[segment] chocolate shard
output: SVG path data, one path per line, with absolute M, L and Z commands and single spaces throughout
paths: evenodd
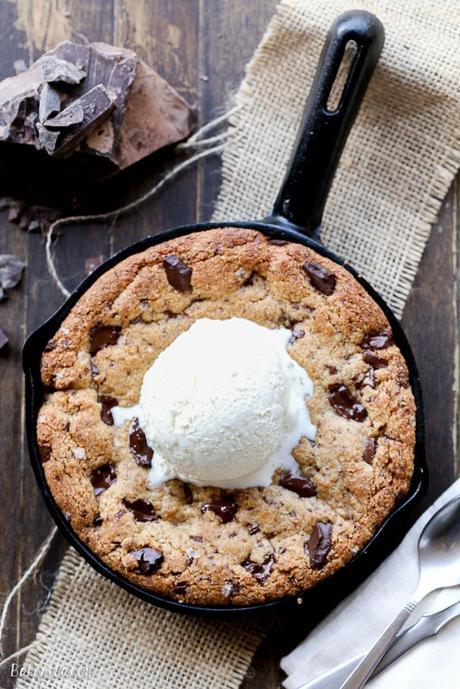
M 369 438 L 363 451 L 362 460 L 371 465 L 377 449 L 377 442 L 375 438 Z
M 116 479 L 117 474 L 114 465 L 110 464 L 105 464 L 93 470 L 91 474 L 90 478 L 94 491 L 96 497 L 109 488 Z
M 390 330 L 379 333 L 367 333 L 363 338 L 361 343 L 361 347 L 366 350 L 367 349 L 385 349 L 393 344 L 393 336 L 391 330 Z
M 39 111 L 38 118 L 40 123 L 44 122 L 49 118 L 59 113 L 61 106 L 61 97 L 58 91 L 48 83 L 44 83 L 40 90 L 39 103 Z
M 310 565 L 312 569 L 321 569 L 325 564 L 327 560 L 327 556 L 331 547 L 331 543 L 332 525 L 329 523 L 317 522 L 314 527 L 307 544 L 308 554 L 309 552 Z
M 49 55 L 45 54 L 41 59 L 41 66 L 44 82 L 55 84 L 63 83 L 71 85 L 77 85 L 83 80 L 86 75 L 84 69 L 74 64 L 70 61 L 60 59 L 55 55 L 51 54 Z
M 116 106 L 114 100 L 103 85 L 98 85 L 73 102 L 53 118 L 45 121 L 43 126 L 50 130 L 59 130 L 61 134 L 52 151 L 53 155 L 62 157 L 71 153 L 81 141 L 97 128 L 103 121 L 107 119 Z
M 89 333 L 89 352 L 92 357 L 103 348 L 116 344 L 121 332 L 121 327 L 117 326 L 107 326 L 99 325 L 92 328 Z
M 112 407 L 118 405 L 118 400 L 110 396 L 102 395 L 98 397 L 98 401 L 101 405 L 100 415 L 101 419 L 105 424 L 110 426 L 114 425 L 113 417 L 111 411 Z
M 135 520 L 141 522 L 153 522 L 156 518 L 156 514 L 153 506 L 151 502 L 140 498 L 135 500 L 131 502 L 125 498 L 123 500 L 123 504 L 133 515 Z
M 272 570 L 274 562 L 274 558 L 273 555 L 269 555 L 263 563 L 259 563 L 252 561 L 249 558 L 242 563 L 242 567 L 248 571 L 256 580 L 259 584 L 263 584 L 270 574 Z

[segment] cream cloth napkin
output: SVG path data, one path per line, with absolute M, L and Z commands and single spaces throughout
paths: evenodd
M 241 107 L 234 120 L 237 135 L 231 138 L 223 157 L 223 182 L 213 219 L 260 218 L 270 210 L 283 173 L 324 39 L 332 20 L 345 9 L 364 8 L 376 13 L 386 26 L 387 39 L 383 54 L 350 138 L 326 210 L 323 236 L 326 243 L 363 272 L 400 315 L 433 221 L 455 173 L 459 159 L 458 131 L 460 58 L 459 51 L 460 4 L 455 0 L 423 0 L 399 2 L 390 0 L 283 0 L 249 67 L 235 100 Z M 41 623 L 37 639 L 25 662 L 45 671 L 41 676 L 22 677 L 17 688 L 52 689 L 102 689 L 123 686 L 151 686 L 160 689 L 236 689 L 247 671 L 253 652 L 267 627 L 250 620 L 229 621 L 193 618 L 165 612 L 136 599 L 106 582 L 70 549 L 63 560 L 54 591 Z M 54 667 L 89 668 L 79 679 L 46 672 Z
M 357 589 L 324 619 L 307 638 L 290 654 L 282 659 L 281 667 L 289 676 L 282 684 L 288 689 L 298 689 L 302 684 L 312 680 L 347 660 L 365 652 L 407 601 L 415 589 L 418 581 L 417 546 L 419 535 L 433 514 L 443 505 L 454 497 L 460 496 L 460 478 L 419 518 L 395 552 Z M 436 637 L 421 643 L 366 685 L 370 689 L 460 689 L 460 618 L 449 623 Z M 460 586 L 447 590 L 433 593 L 414 614 L 408 623 L 410 625 L 425 612 L 434 612 L 460 600 Z

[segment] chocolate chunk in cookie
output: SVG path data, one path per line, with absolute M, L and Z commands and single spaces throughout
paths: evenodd
M 143 467 L 150 468 L 154 451 L 148 446 L 145 434 L 140 426 L 139 421 L 136 417 L 131 425 L 129 433 L 129 441 L 131 453 L 137 464 Z
M 109 488 L 116 479 L 117 476 L 114 465 L 110 464 L 105 464 L 92 471 L 90 479 L 94 489 L 94 494 L 97 496 Z
M 112 426 L 114 423 L 113 417 L 111 411 L 112 407 L 118 405 L 118 400 L 112 397 L 102 395 L 98 397 L 98 401 L 101 405 L 101 409 L 100 414 L 101 419 L 106 425 Z
M 163 267 L 165 271 L 168 282 L 173 288 L 180 292 L 189 292 L 192 288 L 191 281 L 192 273 L 192 269 L 177 256 L 173 255 L 166 255 L 163 260 Z
M 296 493 L 300 497 L 308 498 L 311 497 L 316 496 L 317 492 L 315 487 L 309 478 L 305 477 L 295 476 L 287 472 L 281 475 L 279 481 L 279 485 L 286 489 Z
M 331 405 L 333 407 L 337 414 L 345 418 L 361 422 L 367 417 L 367 412 L 363 405 L 359 403 L 346 386 L 342 384 L 334 384 L 329 386 L 329 393 L 328 398 Z
M 306 262 L 302 267 L 304 271 L 308 276 L 311 284 L 316 290 L 329 297 L 335 290 L 336 284 L 336 278 L 334 274 L 321 265 L 313 262 Z
M 117 326 L 109 326 L 99 325 L 92 328 L 89 333 L 89 352 L 91 356 L 93 356 L 102 349 L 108 346 L 115 345 L 119 338 L 121 331 L 121 327 Z
M 326 562 L 329 551 L 331 547 L 331 543 L 332 525 L 329 523 L 317 522 L 314 527 L 307 544 L 310 561 L 310 566 L 314 569 L 319 569 L 323 567 Z
M 380 333 L 367 333 L 364 337 L 361 342 L 361 347 L 364 349 L 377 349 L 381 350 L 386 348 L 393 344 L 393 339 L 392 332 L 390 330 Z
M 151 522 L 156 520 L 156 514 L 153 506 L 150 501 L 139 498 L 131 502 L 127 499 L 123 499 L 123 504 L 133 515 L 135 520 L 141 522 Z
M 388 363 L 384 360 L 376 356 L 372 351 L 366 350 L 363 354 L 363 361 L 373 367 L 373 369 L 378 370 L 382 368 L 387 367 Z
M 211 511 L 219 517 L 223 523 L 227 523 L 233 520 L 238 509 L 238 505 L 233 495 L 222 495 L 221 497 L 208 503 L 204 503 L 201 508 L 201 512 Z
M 270 574 L 272 570 L 274 562 L 274 558 L 271 554 L 263 563 L 259 563 L 252 561 L 248 559 L 243 562 L 242 565 L 258 582 L 258 583 L 263 584 Z
M 137 562 L 137 567 L 134 572 L 143 575 L 148 575 L 152 574 L 158 570 L 163 562 L 164 558 L 161 552 L 153 548 L 145 547 L 136 551 L 132 551 L 131 554 Z

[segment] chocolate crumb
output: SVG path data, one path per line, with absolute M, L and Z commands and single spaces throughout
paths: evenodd
M 110 464 L 106 464 L 97 468 L 92 471 L 90 479 L 94 489 L 95 496 L 99 495 L 109 488 L 115 481 L 117 476 L 114 465 Z
M 386 331 L 381 333 L 367 333 L 364 337 L 361 343 L 361 347 L 364 349 L 384 349 L 388 347 L 393 344 L 393 337 L 391 331 Z
M 114 398 L 109 396 L 102 395 L 98 397 L 98 401 L 101 405 L 101 409 L 100 414 L 101 420 L 107 425 L 112 426 L 114 423 L 113 417 L 111 411 L 112 407 L 118 405 L 118 400 Z
M 317 493 L 315 487 L 309 478 L 305 477 L 300 477 L 294 476 L 287 472 L 284 472 L 279 479 L 279 485 L 286 489 L 291 491 L 304 498 L 315 497 Z
M 89 335 L 89 352 L 91 356 L 93 356 L 102 349 L 108 346 L 115 345 L 119 338 L 121 331 L 121 326 L 107 326 L 99 325 L 91 328 Z
M 46 462 L 50 459 L 52 450 L 50 446 L 44 445 L 38 445 L 38 449 L 40 458 L 42 464 Z
M 373 367 L 373 369 L 377 370 L 388 366 L 388 362 L 379 358 L 369 350 L 366 350 L 363 354 L 363 361 Z
M 258 582 L 258 583 L 263 584 L 270 574 L 272 570 L 274 562 L 274 558 L 272 554 L 262 563 L 258 563 L 247 559 L 242 563 L 242 567 L 248 571 Z
M 270 238 L 267 243 L 270 245 L 277 246 L 284 246 L 288 244 L 288 241 L 286 240 L 274 238 Z
M 156 520 L 156 514 L 153 506 L 150 501 L 139 498 L 131 502 L 127 499 L 123 499 L 124 506 L 128 508 L 132 513 L 136 521 L 143 522 L 151 522 Z
M 371 465 L 376 452 L 377 446 L 377 442 L 375 438 L 368 438 L 365 448 L 363 452 L 363 460 L 370 465 Z
M 201 508 L 201 512 L 211 511 L 219 517 L 224 524 L 232 521 L 238 509 L 238 506 L 233 495 L 222 495 L 220 498 L 208 503 L 204 503 Z

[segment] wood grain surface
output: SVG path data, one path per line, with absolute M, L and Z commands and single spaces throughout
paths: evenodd
M 243 76 L 245 64 L 254 51 L 275 8 L 275 0 L 27 0 L 0 0 L 0 79 L 14 73 L 14 60 L 23 59 L 27 64 L 57 42 L 66 38 L 81 41 L 103 40 L 135 49 L 147 62 L 156 68 L 197 109 L 200 124 L 225 111 L 231 95 Z M 39 235 L 25 233 L 7 221 L 6 212 L 0 212 L 0 253 L 15 253 L 28 264 L 22 283 L 0 307 L 0 325 L 8 334 L 11 345 L 8 354 L 0 356 L 0 597 L 4 597 L 27 567 L 52 525 L 29 467 L 23 429 L 23 383 L 20 354 L 25 336 L 61 305 L 62 297 L 51 281 L 46 266 L 43 241 Z M 430 489 L 420 510 L 444 490 L 459 472 L 454 453 L 459 441 L 455 389 L 458 378 L 458 266 L 457 262 L 460 185 L 456 182 L 445 201 L 437 224 L 434 228 L 403 319 L 421 371 L 426 407 L 427 455 L 431 473 Z M 59 272 L 69 290 L 83 277 L 86 258 L 115 251 L 137 239 L 170 226 L 209 219 L 220 181 L 218 157 L 199 162 L 136 212 L 109 225 L 72 226 L 64 231 L 56 247 Z M 276 614 L 272 630 L 259 649 L 243 684 L 244 689 L 274 689 L 280 686 L 279 658 L 304 637 L 325 610 L 301 610 L 296 615 Z M 18 594 L 9 614 L 4 653 L 9 654 L 32 641 L 65 545 L 58 537 L 39 572 Z M 152 185 L 171 164 L 170 156 L 163 156 L 144 162 L 105 189 L 100 198 L 91 200 L 92 207 L 105 209 L 129 200 Z M 0 687 L 13 687 L 8 668 L 0 671 Z

